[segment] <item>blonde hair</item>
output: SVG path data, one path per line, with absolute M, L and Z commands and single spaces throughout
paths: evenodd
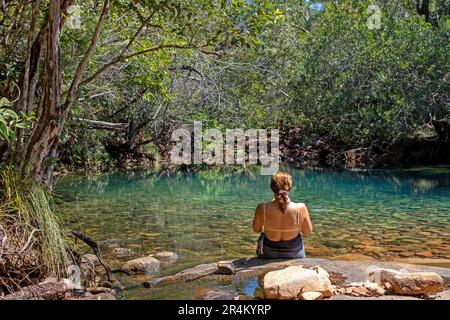
M 274 192 L 276 200 L 278 201 L 281 211 L 284 213 L 287 207 L 288 201 L 289 200 L 288 193 L 292 188 L 293 182 L 292 176 L 285 172 L 278 172 L 273 174 L 271 178 L 270 188 Z

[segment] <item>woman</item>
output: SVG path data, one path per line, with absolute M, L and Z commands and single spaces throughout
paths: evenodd
M 268 203 L 260 203 L 256 209 L 253 222 L 253 230 L 261 234 L 258 243 L 257 256 L 261 258 L 302 258 L 306 257 L 301 234 L 307 236 L 311 234 L 313 230 L 307 207 L 302 203 L 292 203 L 289 197 L 289 192 L 292 188 L 292 177 L 287 173 L 283 172 L 279 172 L 272 175 L 271 180 L 270 187 L 274 194 L 274 199 Z

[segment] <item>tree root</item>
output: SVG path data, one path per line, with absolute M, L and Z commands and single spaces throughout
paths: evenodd
M 108 281 L 111 281 L 111 276 L 112 272 L 110 266 L 104 261 L 102 257 L 97 243 L 91 238 L 78 231 L 71 230 L 70 229 L 69 234 L 78 239 L 82 241 L 92 248 L 93 251 L 99 260 L 100 263 L 104 268 L 106 270 Z

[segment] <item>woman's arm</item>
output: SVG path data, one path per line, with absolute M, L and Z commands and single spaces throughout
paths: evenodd
M 263 207 L 264 203 L 260 203 L 256 208 L 252 225 L 254 232 L 258 233 L 262 231 L 263 223 Z
M 311 222 L 308 210 L 306 206 L 307 205 L 303 205 L 300 210 L 301 210 L 302 220 L 301 233 L 306 236 L 307 236 L 311 235 L 313 231 L 313 227 Z

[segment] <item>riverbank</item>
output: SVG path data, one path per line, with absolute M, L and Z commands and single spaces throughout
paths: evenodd
M 160 278 L 156 277 L 144 282 L 144 286 L 152 290 L 162 286 L 172 285 L 176 283 L 203 281 L 215 281 L 225 283 L 232 281 L 258 278 L 261 287 L 262 278 L 270 272 L 284 270 L 294 267 L 312 268 L 319 267 L 328 273 L 334 291 L 328 298 L 332 300 L 349 299 L 376 299 L 389 300 L 398 299 L 402 300 L 427 299 L 450 300 L 450 268 L 435 267 L 416 264 L 362 260 L 356 261 L 334 260 L 314 258 L 287 260 L 266 260 L 255 258 L 245 258 L 217 263 L 203 264 L 182 271 L 174 275 Z M 443 279 L 442 290 L 438 290 L 430 295 L 404 293 L 400 295 L 391 293 L 374 295 L 368 290 L 363 288 L 367 288 L 369 281 L 373 286 L 374 282 L 370 281 L 371 273 L 377 270 L 390 270 L 407 274 L 416 275 L 434 273 Z M 230 299 L 249 298 L 236 296 L 232 293 L 219 287 L 211 291 L 206 290 L 200 298 L 213 299 Z M 283 278 L 280 282 L 284 284 L 289 280 Z
M 403 138 L 400 142 L 392 143 L 388 141 L 381 141 L 377 140 L 365 145 L 354 144 L 337 139 L 330 133 L 318 135 L 309 133 L 299 125 L 279 126 L 279 152 L 281 164 L 301 169 L 342 169 L 351 170 L 408 168 L 417 166 L 450 165 L 450 144 L 447 137 L 440 137 L 433 130 Z M 197 165 L 184 165 L 178 166 L 173 164 L 170 157 L 171 147 L 171 133 L 169 130 L 159 143 L 154 142 L 158 147 L 151 148 L 151 150 L 137 148 L 131 154 L 120 149 L 112 151 L 107 145 L 103 146 L 107 155 L 108 160 L 91 164 L 74 162 L 71 156 L 65 150 L 61 150 L 60 166 L 56 173 L 58 175 L 73 172 L 87 171 L 94 172 L 107 172 L 115 170 L 131 171 L 136 170 L 152 170 L 156 168 L 167 172 L 186 171 L 195 171 L 214 168 L 217 166 Z M 247 143 L 245 152 L 250 151 Z
M 41 300 L 105 300 L 128 299 L 153 299 L 156 295 L 156 299 L 165 297 L 171 299 L 216 300 L 292 299 L 307 300 L 311 299 L 344 300 L 420 300 L 425 299 L 450 300 L 450 259 L 403 259 L 403 261 L 380 261 L 362 256 L 355 256 L 346 260 L 336 259 L 311 258 L 287 260 L 270 260 L 253 257 L 200 264 L 172 273 L 166 271 L 177 269 L 180 257 L 174 252 L 160 252 L 134 259 L 132 250 L 125 248 L 116 248 L 104 254 L 106 263 L 114 267 L 112 277 L 107 279 L 104 267 L 96 255 L 88 254 L 84 255 L 79 266 L 81 271 L 81 284 L 68 279 L 49 278 L 42 282 L 1 298 L 8 300 L 26 299 Z M 307 293 L 300 291 L 296 293 L 300 284 L 304 288 L 310 288 Z M 274 286 L 278 288 L 275 295 L 269 295 Z M 439 264 L 447 267 L 434 266 L 429 264 Z M 315 280 L 315 271 L 320 276 Z M 140 293 L 134 296 L 137 289 Z M 388 279 L 392 284 L 386 283 Z

